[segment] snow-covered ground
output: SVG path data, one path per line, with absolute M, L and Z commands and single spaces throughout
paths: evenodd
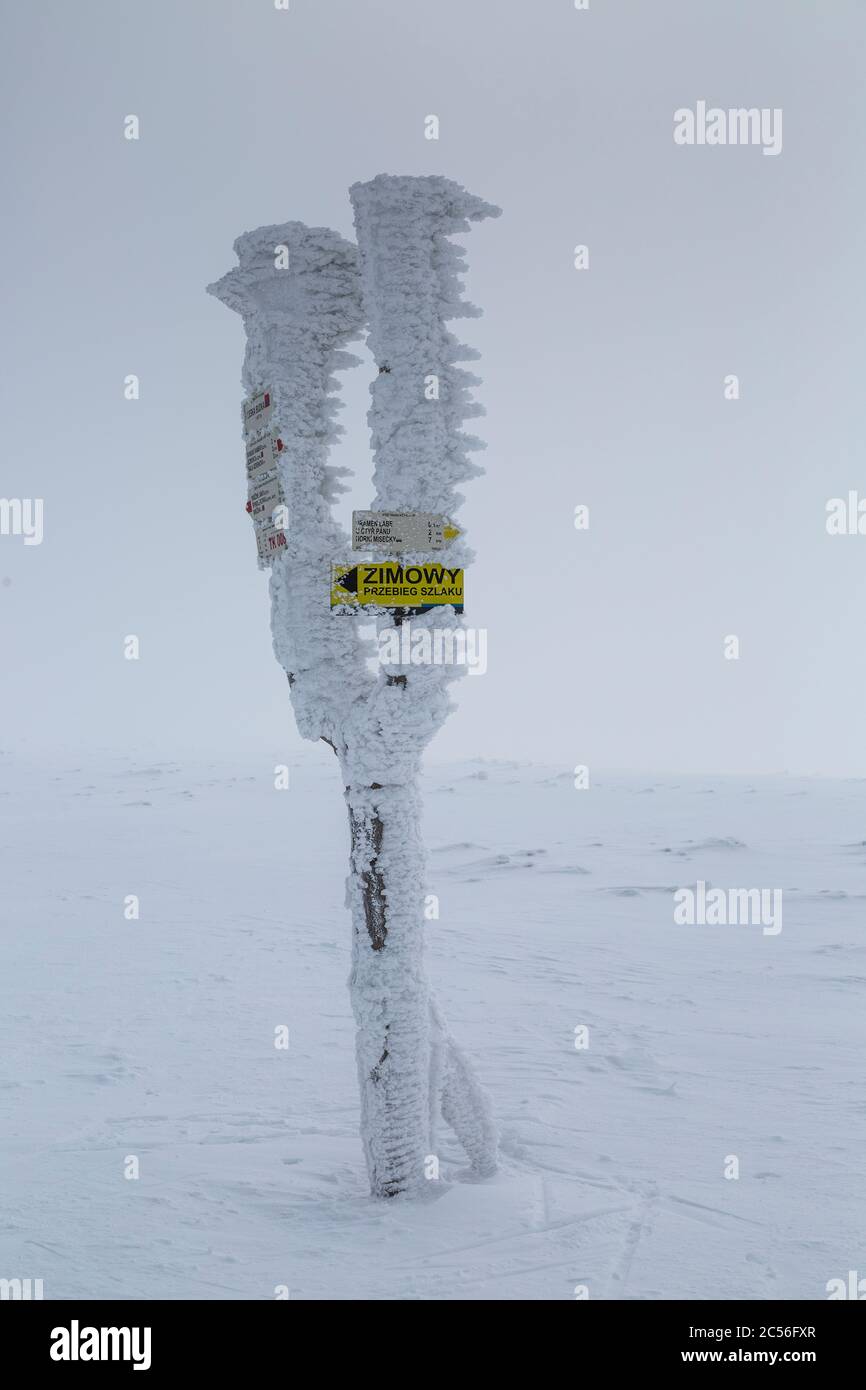
M 335 759 L 317 747 L 291 768 L 290 790 L 275 790 L 272 765 L 149 763 L 105 756 L 57 767 L 0 758 L 0 829 L 4 854 L 0 1010 L 0 1277 L 43 1278 L 45 1297 L 268 1298 L 283 1284 L 295 1299 L 573 1299 L 580 1284 L 591 1298 L 826 1298 L 826 1281 L 866 1267 L 863 1172 L 866 825 L 863 781 L 598 777 L 590 790 L 575 790 L 571 772 L 499 762 L 432 768 L 424 778 L 430 891 L 440 897 L 440 919 L 427 922 L 429 971 L 452 1028 L 489 1088 L 504 1138 L 501 1174 L 482 1185 L 461 1181 L 457 1143 L 442 1134 L 440 1179 L 421 1202 L 371 1200 L 358 1135 L 358 1093 L 348 992 L 349 924 L 343 901 L 348 836 Z M 676 926 L 672 893 L 701 879 L 721 887 L 783 889 L 783 931 L 769 936 L 758 926 Z M 123 915 L 129 894 L 140 896 L 139 920 Z M 273 1046 L 278 1026 L 290 1028 L 289 1050 Z M 141 1176 L 125 1179 L 125 1161 L 135 1155 Z M 589 1027 L 588 1048 L 574 1047 L 579 1027 Z

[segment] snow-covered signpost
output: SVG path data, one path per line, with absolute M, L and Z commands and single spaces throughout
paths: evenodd
M 427 578 L 444 564 L 459 577 L 471 556 L 452 518 L 461 501 L 456 485 L 480 472 L 467 457 L 480 443 L 461 431 L 463 419 L 483 412 L 468 399 L 476 379 L 456 364 L 478 354 L 458 343 L 445 322 L 479 312 L 461 300 L 462 253 L 449 237 L 496 210 L 445 178 L 381 176 L 351 188 L 358 247 L 329 230 L 295 223 L 260 228 L 235 242 L 239 264 L 209 290 L 243 317 L 248 338 L 243 375 L 250 497 L 279 500 L 264 549 L 260 519 L 257 532 L 261 562 L 271 564 L 272 629 L 276 656 L 287 672 L 299 732 L 332 745 L 342 769 L 351 835 L 347 899 L 353 922 L 352 1006 L 355 1016 L 364 1144 L 373 1195 L 390 1196 L 422 1187 L 435 1146 L 435 1124 L 440 1112 L 461 1140 L 476 1176 L 496 1170 L 496 1135 L 486 1099 L 431 996 L 423 965 L 424 863 L 417 784 L 422 752 L 451 709 L 446 686 L 460 668 L 429 664 L 405 667 L 381 661 L 376 676 L 369 672 L 370 643 L 359 638 L 350 592 L 334 601 L 333 574 L 348 574 L 365 560 L 332 515 L 342 471 L 328 464 L 329 447 L 339 434 L 336 370 L 358 363 L 344 348 L 365 329 L 378 369 L 369 416 L 375 460 L 373 512 L 430 514 L 430 549 L 405 549 L 420 536 L 421 519 L 408 527 L 395 564 Z M 372 609 L 380 639 L 412 609 L 413 625 L 457 629 L 463 616 L 448 602 L 426 609 L 423 597 Z M 376 564 L 389 560 L 388 540 L 374 544 Z

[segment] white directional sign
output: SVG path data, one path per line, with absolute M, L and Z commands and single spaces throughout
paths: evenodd
M 283 448 L 282 442 L 272 430 L 262 431 L 270 419 L 273 407 L 270 391 L 263 391 L 245 401 L 243 407 L 245 430 L 256 437 L 248 441 L 245 447 L 248 484 L 248 500 L 245 508 L 253 520 L 259 559 L 265 563 L 270 563 L 274 556 L 286 547 L 285 520 L 285 500 L 279 475 L 278 458 Z M 279 507 L 284 515 L 276 512 Z
M 273 412 L 273 394 L 269 387 L 245 399 L 242 404 L 243 425 L 245 433 L 250 436 L 258 432 L 268 424 Z
M 286 547 L 287 543 L 285 530 L 276 527 L 272 524 L 256 527 L 256 537 L 259 559 L 268 563 L 277 554 Z
M 259 437 L 246 445 L 246 470 L 251 487 L 276 473 L 278 455 L 282 450 L 282 441 L 270 433 Z
M 439 550 L 450 544 L 461 532 L 445 515 L 417 512 L 353 511 L 352 530 L 352 548 L 360 551 L 369 547 L 384 548 L 391 552 Z
M 284 497 L 280 481 L 277 476 L 273 476 L 260 483 L 250 486 L 248 509 L 253 520 L 256 524 L 266 521 L 270 522 L 275 509 L 284 504 Z

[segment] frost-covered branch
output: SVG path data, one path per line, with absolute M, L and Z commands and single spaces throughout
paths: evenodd
M 358 337 L 363 325 L 356 248 L 333 231 L 292 222 L 257 229 L 238 238 L 234 246 L 240 264 L 208 289 L 243 317 L 247 340 L 242 380 L 247 395 L 266 388 L 273 392 L 274 408 L 269 426 L 282 445 L 277 461 L 288 515 L 288 546 L 273 557 L 270 584 L 274 651 L 290 680 L 293 705 L 300 733 L 310 739 L 324 738 L 337 746 L 345 709 L 371 689 L 372 682 L 354 624 L 334 622 L 329 607 L 330 564 L 348 554 L 348 538 L 333 516 L 332 503 L 343 489 L 340 470 L 327 463 L 330 447 L 343 431 L 334 418 L 340 408 L 335 371 L 358 364 L 358 358 L 342 350 L 347 342 Z

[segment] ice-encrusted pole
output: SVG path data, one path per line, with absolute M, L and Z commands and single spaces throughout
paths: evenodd
M 424 511 L 453 515 L 463 500 L 455 485 L 482 472 L 467 456 L 482 444 L 459 428 L 465 418 L 484 413 L 467 398 L 478 379 L 455 364 L 479 355 L 459 342 L 446 326 L 448 320 L 480 313 L 462 300 L 458 271 L 465 268 L 461 250 L 449 238 L 499 211 L 444 177 L 380 176 L 351 188 L 369 344 L 378 368 L 369 415 L 374 455 L 375 510 Z M 359 1020 L 361 1076 L 381 1045 L 382 1064 L 399 1063 L 393 1027 L 383 1031 L 377 991 L 386 971 L 394 976 L 393 996 L 406 1011 L 400 1035 L 411 1036 L 419 1080 L 429 1054 L 429 1085 L 422 1098 L 430 1114 L 429 1142 L 433 1144 L 438 1110 L 457 1133 L 477 1175 L 491 1173 L 496 1167 L 496 1134 L 485 1097 L 428 993 L 422 970 L 424 856 L 419 827 L 420 803 L 416 785 L 423 751 L 451 709 L 446 686 L 460 670 L 442 665 L 383 666 L 377 698 L 387 709 L 387 718 L 367 720 L 362 736 L 347 746 L 344 758 L 350 813 L 366 829 L 360 865 L 376 863 L 374 886 L 387 930 L 380 964 L 366 947 L 357 925 L 366 896 L 355 891 L 356 943 L 354 977 L 357 994 L 369 999 L 369 1017 Z M 460 627 L 463 621 L 451 608 L 439 608 L 413 619 L 413 627 Z M 472 556 L 461 537 L 448 553 L 448 565 L 465 566 Z M 368 1088 L 368 1104 L 378 1107 L 388 1102 L 380 1087 Z M 418 552 L 397 557 L 407 563 L 435 560 L 435 556 Z M 395 620 L 385 615 L 377 621 L 380 636 Z
M 476 1175 L 490 1174 L 496 1166 L 496 1135 L 485 1097 L 430 996 L 423 963 L 424 855 L 420 836 L 417 779 L 423 749 L 450 710 L 445 685 L 456 671 L 441 667 L 381 668 L 376 678 L 368 670 L 369 645 L 359 641 L 354 620 L 329 611 L 330 565 L 349 558 L 348 539 L 331 514 L 340 471 L 327 465 L 329 445 L 337 435 L 334 371 L 357 360 L 341 350 L 369 317 L 374 354 L 392 356 L 398 391 L 382 399 L 377 382 L 370 419 L 377 453 L 377 508 L 454 511 L 459 499 L 453 484 L 477 472 L 464 455 L 476 443 L 459 433 L 459 420 L 479 411 L 465 400 L 472 379 L 453 364 L 472 355 L 444 329 L 444 320 L 469 311 L 459 303 L 459 254 L 446 237 L 493 210 L 445 179 L 380 179 L 352 190 L 365 264 L 363 309 L 356 248 L 329 230 L 290 223 L 250 232 L 234 243 L 240 264 L 209 290 L 243 316 L 248 338 L 243 379 L 248 394 L 268 387 L 274 395 L 273 425 L 283 443 L 278 464 L 289 517 L 288 546 L 274 556 L 271 581 L 274 652 L 288 674 L 293 705 L 301 735 L 331 743 L 343 771 L 351 837 L 347 900 L 353 919 L 352 1005 L 356 1020 L 363 1139 L 373 1195 L 389 1196 L 421 1187 L 439 1110 L 461 1139 Z M 433 372 L 440 380 L 439 400 L 424 409 L 423 380 Z M 448 562 L 461 565 L 469 554 L 461 545 Z M 455 614 L 439 612 L 438 623 L 458 624 Z M 274 254 L 288 247 L 288 269 Z

